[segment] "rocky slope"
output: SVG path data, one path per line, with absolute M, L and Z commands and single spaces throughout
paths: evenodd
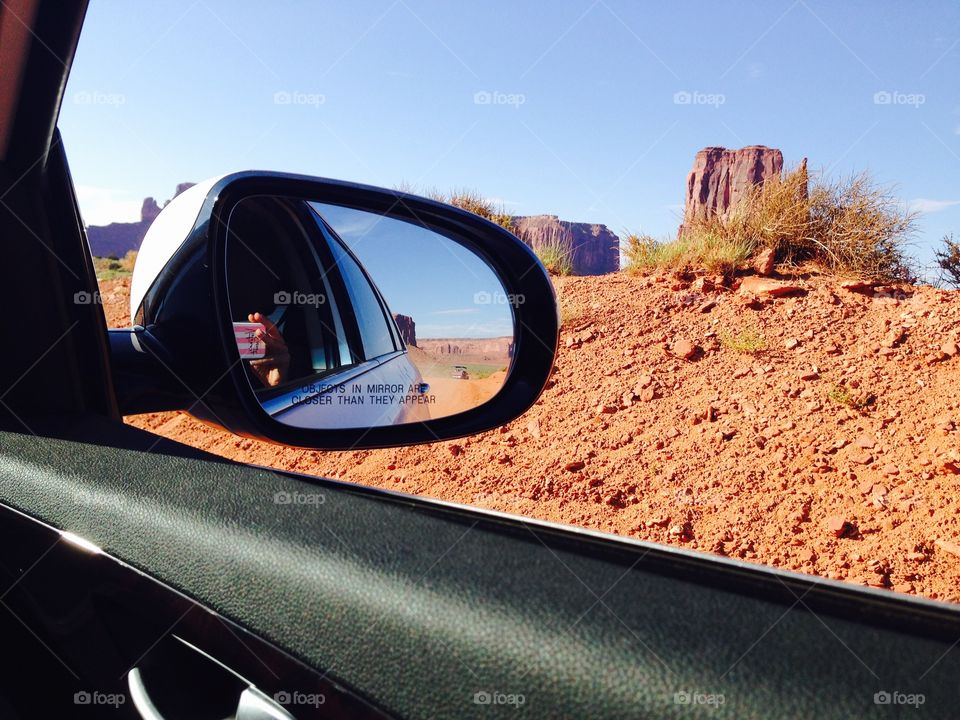
M 556 281 L 564 320 L 559 357 L 549 386 L 531 411 L 503 428 L 472 438 L 412 448 L 328 453 L 293 450 L 231 436 L 173 412 L 129 418 L 130 423 L 231 458 L 531 516 L 933 598 L 960 601 L 960 378 L 960 294 L 927 288 L 847 289 L 833 279 L 807 278 L 788 288 L 774 280 L 752 279 L 741 291 L 716 286 L 706 278 L 664 276 L 633 277 L 620 273 L 597 277 L 560 278 Z M 121 321 L 126 280 L 103 287 L 110 320 Z

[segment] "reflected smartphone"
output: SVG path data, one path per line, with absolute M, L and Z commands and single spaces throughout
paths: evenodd
M 259 330 L 265 332 L 265 327 L 262 323 L 252 322 L 233 322 L 234 333 L 241 360 L 254 360 L 266 357 L 266 347 L 264 341 L 258 338 L 255 333 Z

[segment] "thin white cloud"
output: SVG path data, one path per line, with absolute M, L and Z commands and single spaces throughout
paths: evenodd
M 960 205 L 960 200 L 939 200 L 933 199 L 920 198 L 909 201 L 908 206 L 911 211 L 923 214 L 938 212 L 956 206 Z
M 105 225 L 115 222 L 135 222 L 140 220 L 140 215 L 143 198 L 134 198 L 129 191 L 85 185 L 77 185 L 76 190 L 82 218 L 87 225 Z
M 479 311 L 477 308 L 462 308 L 460 309 L 452 309 L 433 311 L 429 314 L 434 315 L 458 315 L 473 314 Z

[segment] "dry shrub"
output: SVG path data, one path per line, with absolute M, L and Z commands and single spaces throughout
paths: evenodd
M 935 250 L 935 254 L 937 265 L 940 271 L 940 282 L 951 286 L 960 290 L 960 242 L 954 240 L 952 233 L 943 237 L 941 247 Z

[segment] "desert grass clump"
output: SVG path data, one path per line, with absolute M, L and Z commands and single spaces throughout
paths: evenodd
M 557 276 L 567 276 L 573 274 L 573 255 L 570 240 L 557 235 L 551 234 L 549 236 L 538 242 L 533 247 L 533 251 L 549 274 Z
M 755 327 L 743 327 L 734 332 L 725 331 L 721 331 L 718 335 L 721 346 L 732 351 L 743 354 L 753 354 L 761 352 L 767 348 L 766 337 L 760 329 Z
M 401 192 L 416 195 L 421 195 L 436 201 L 451 205 L 466 210 L 497 224 L 513 233 L 512 218 L 501 205 L 494 201 L 483 197 L 477 190 L 469 188 L 455 188 L 449 192 L 444 192 L 434 188 L 425 190 L 421 190 L 416 186 L 406 182 L 402 182 L 393 188 Z
M 754 242 L 745 237 L 729 236 L 714 229 L 698 228 L 697 232 L 686 232 L 677 239 L 659 241 L 648 235 L 627 234 L 624 250 L 625 268 L 628 272 L 637 273 L 660 268 L 672 269 L 697 268 L 714 274 L 731 275 L 749 261 L 756 249 Z
M 868 395 L 862 394 L 858 395 L 851 392 L 850 389 L 842 385 L 835 385 L 828 391 L 828 399 L 835 403 L 854 410 L 862 410 L 870 404 L 871 399 Z

